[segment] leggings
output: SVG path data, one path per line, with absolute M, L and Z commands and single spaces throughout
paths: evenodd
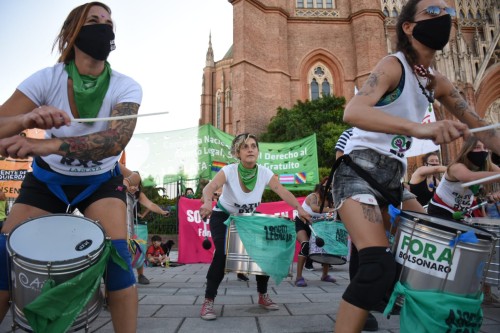
M 229 216 L 221 211 L 214 211 L 210 218 L 210 231 L 215 247 L 214 255 L 206 276 L 207 280 L 207 284 L 205 294 L 205 298 L 214 299 L 217 295 L 218 288 L 224 277 L 225 271 L 226 254 L 225 249 L 227 226 L 222 222 L 226 221 Z M 257 291 L 262 294 L 267 293 L 267 289 L 269 278 L 269 276 L 263 275 L 256 275 L 257 287 Z

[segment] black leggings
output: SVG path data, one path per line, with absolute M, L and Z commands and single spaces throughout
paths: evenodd
M 215 246 L 215 252 L 210 266 L 207 273 L 207 284 L 205 294 L 205 298 L 210 298 L 212 299 L 216 297 L 218 288 L 224 277 L 226 257 L 225 248 L 227 228 L 223 222 L 226 221 L 229 216 L 223 212 L 213 211 L 213 212 L 210 218 L 210 229 L 212 240 Z M 267 289 L 269 278 L 267 275 L 256 275 L 257 287 L 257 291 L 262 294 L 267 293 Z

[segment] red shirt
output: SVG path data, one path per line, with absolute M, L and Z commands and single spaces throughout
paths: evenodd
M 161 247 L 162 246 L 156 247 L 153 246 L 155 245 L 151 245 L 148 247 L 147 254 L 147 255 L 151 255 L 154 257 L 159 257 L 160 255 L 164 256 L 165 254 L 165 253 Z

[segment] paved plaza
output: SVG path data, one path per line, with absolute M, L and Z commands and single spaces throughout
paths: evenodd
M 337 279 L 336 283 L 324 282 L 320 281 L 321 270 L 319 264 L 314 263 L 316 270 L 303 272 L 309 286 L 302 288 L 294 287 L 294 279 L 288 278 L 277 285 L 271 279 L 268 291 L 271 297 L 281 308 L 277 311 L 269 311 L 259 308 L 255 279 L 252 275 L 249 282 L 238 281 L 235 273 L 227 273 L 221 285 L 215 303 L 215 308 L 218 318 L 213 321 L 204 321 L 199 316 L 205 288 L 205 277 L 209 264 L 190 264 L 171 268 L 151 267 L 146 268 L 145 274 L 152 282 L 148 285 L 138 285 L 139 307 L 138 332 L 153 333 L 237 333 L 322 332 L 332 332 L 340 298 L 348 283 L 348 265 L 334 266 L 329 273 Z M 500 332 L 500 308 L 484 307 L 484 322 L 480 332 Z M 109 311 L 103 310 L 95 321 L 91 323 L 90 332 L 108 333 L 113 331 Z M 374 313 L 378 320 L 380 333 L 399 332 L 399 316 L 392 316 L 388 320 L 380 313 Z M 9 332 L 12 320 L 9 314 L 0 326 L 0 333 Z M 175 259 L 175 254 L 170 256 Z

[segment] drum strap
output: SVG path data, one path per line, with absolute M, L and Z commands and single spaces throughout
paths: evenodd
M 117 163 L 114 169 L 99 175 L 85 176 L 69 176 L 57 173 L 43 168 L 38 165 L 35 158 L 32 163 L 33 175 L 39 180 L 45 183 L 51 192 L 61 200 L 68 205 L 68 212 L 71 206 L 73 206 L 87 198 L 91 195 L 105 182 L 109 181 L 114 176 L 121 174 Z M 70 202 L 62 188 L 62 185 L 88 185 L 85 189 Z
M 353 169 L 358 175 L 367 182 L 375 189 L 382 194 L 383 197 L 391 204 L 395 207 L 400 206 L 401 201 L 396 198 L 374 179 L 369 173 L 353 162 L 349 155 L 344 155 L 335 161 L 332 167 L 324 192 L 324 198 L 326 198 L 327 191 L 330 186 L 332 182 L 335 170 L 339 167 L 342 162 Z M 324 199 L 320 207 L 320 214 L 323 210 L 324 204 Z

